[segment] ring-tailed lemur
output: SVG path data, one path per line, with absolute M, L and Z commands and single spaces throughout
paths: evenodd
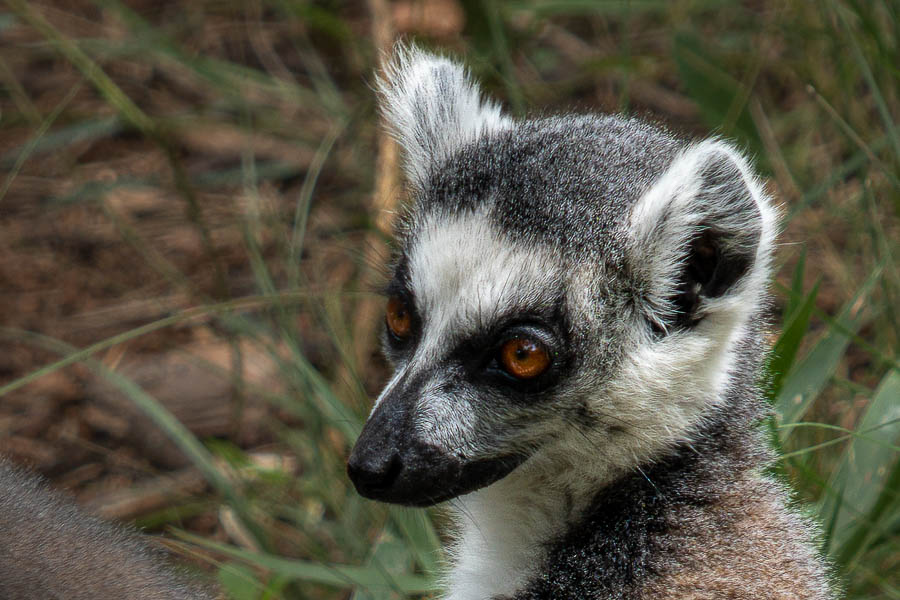
M 213 593 L 170 571 L 159 552 L 150 549 L 138 535 L 87 514 L 60 495 L 51 491 L 43 481 L 27 473 L 0 457 L 0 597 L 4 600 L 210 600 L 216 597 Z
M 767 285 L 777 219 L 772 203 L 739 151 L 721 139 L 689 144 L 645 122 L 616 116 L 562 116 L 516 121 L 485 100 L 460 65 L 413 48 L 400 48 L 380 83 L 382 108 L 391 130 L 405 150 L 412 205 L 399 229 L 399 252 L 388 288 L 384 347 L 396 370 L 378 399 L 348 461 L 348 473 L 361 495 L 386 502 L 425 506 L 456 498 L 459 533 L 447 582 L 447 600 L 626 599 L 831 599 L 827 570 L 812 544 L 814 529 L 787 507 L 788 491 L 762 472 L 772 455 L 756 425 L 766 411 L 759 389 Z

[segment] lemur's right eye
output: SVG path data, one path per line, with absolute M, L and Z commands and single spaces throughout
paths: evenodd
M 532 379 L 545 372 L 551 363 L 549 351 L 543 343 L 532 339 L 520 337 L 512 339 L 504 343 L 500 349 L 499 362 L 505 372 L 517 379 L 522 380 Z
M 392 296 L 388 301 L 386 309 L 386 323 L 390 333 L 399 339 L 404 339 L 408 337 L 412 330 L 412 317 L 411 312 L 405 301 L 397 296 Z

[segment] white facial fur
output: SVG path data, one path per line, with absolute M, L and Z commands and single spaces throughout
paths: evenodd
M 559 290 L 559 262 L 539 249 L 523 247 L 503 238 L 484 213 L 470 213 L 445 220 L 434 217 L 421 226 L 408 252 L 410 285 L 415 297 L 416 309 L 424 321 L 421 340 L 407 363 L 398 367 L 397 373 L 376 402 L 387 395 L 395 382 L 404 375 L 412 376 L 440 362 L 459 342 L 492 326 L 498 319 L 544 306 L 556 299 L 554 292 Z M 450 397 L 442 390 L 446 377 L 436 372 L 423 389 L 417 405 L 416 429 L 423 442 L 469 457 L 478 456 L 498 446 L 499 439 L 479 439 L 476 435 L 475 412 L 469 402 L 477 399 L 457 395 Z

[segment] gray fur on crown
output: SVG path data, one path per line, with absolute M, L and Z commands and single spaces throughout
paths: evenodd
M 427 217 L 434 211 L 461 211 L 490 206 L 490 215 L 504 233 L 531 244 L 550 245 L 570 257 L 581 256 L 585 260 L 621 255 L 621 246 L 609 238 L 612 231 L 620 225 L 634 203 L 662 173 L 685 144 L 667 133 L 644 122 L 617 116 L 569 115 L 522 122 L 501 131 L 484 135 L 476 142 L 462 147 L 447 160 L 433 168 L 413 209 L 418 216 Z M 415 231 L 415 221 L 408 228 Z

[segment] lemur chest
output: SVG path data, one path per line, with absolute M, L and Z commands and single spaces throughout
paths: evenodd
M 575 518 L 559 504 L 555 513 L 548 506 L 514 507 L 507 512 L 494 508 L 505 504 L 495 498 L 488 498 L 483 494 L 482 503 L 469 505 L 467 524 L 461 533 L 460 541 L 453 551 L 455 565 L 449 579 L 450 587 L 445 600 L 483 600 L 644 599 L 636 592 L 650 572 L 647 566 L 655 555 L 656 535 L 665 530 L 657 515 L 643 509 L 641 498 L 635 498 L 638 510 L 632 510 L 632 502 L 605 503 L 590 507 Z

